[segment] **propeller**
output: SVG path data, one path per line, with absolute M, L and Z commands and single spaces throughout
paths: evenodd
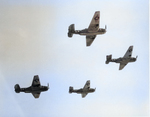
M 48 87 L 49 90 L 49 82 L 47 87 Z
M 105 25 L 105 31 L 107 29 L 107 25 Z
M 138 57 L 139 56 L 136 56 L 136 60 Z

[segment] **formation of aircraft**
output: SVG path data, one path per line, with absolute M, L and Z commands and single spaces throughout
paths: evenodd
M 35 98 L 39 98 L 41 92 L 47 91 L 49 88 L 49 83 L 48 86 L 41 86 L 40 82 L 39 77 L 38 75 L 35 75 L 33 79 L 33 81 L 31 86 L 26 88 L 20 88 L 19 84 L 17 84 L 14 86 L 16 94 L 17 93 L 23 92 L 26 93 L 32 93 L 32 94 Z
M 96 37 L 96 35 L 102 34 L 106 33 L 106 26 L 105 24 L 105 29 L 101 28 L 99 28 L 100 13 L 100 11 L 96 11 L 88 28 L 81 30 L 75 30 L 74 24 L 71 24 L 68 29 L 68 37 L 72 37 L 74 35 L 72 34 L 86 35 L 86 46 L 90 46 Z
M 119 70 L 121 70 L 130 62 L 135 62 L 137 58 L 137 55 L 136 58 L 132 57 L 130 56 L 132 56 L 133 46 L 130 46 L 124 56 L 117 59 L 112 59 L 112 55 L 107 55 L 106 57 L 107 61 L 106 59 L 106 64 L 108 64 L 110 62 L 120 63 Z
M 95 89 L 91 88 L 90 87 L 90 80 L 88 80 L 83 88 L 79 89 L 75 89 L 74 91 L 73 87 L 70 86 L 69 89 L 69 93 L 74 93 L 81 94 L 82 95 L 82 99 L 83 98 L 89 93 L 95 92 L 96 88 Z
M 68 37 L 72 37 L 74 35 L 72 34 L 86 35 L 86 46 L 90 46 L 96 37 L 96 35 L 101 34 L 105 34 L 106 32 L 106 26 L 105 24 L 105 29 L 101 28 L 99 28 L 100 11 L 96 11 L 88 28 L 81 30 L 75 30 L 74 25 L 75 24 L 71 24 L 68 29 Z M 16 94 L 17 93 L 23 92 L 28 93 L 32 93 L 35 98 L 39 98 L 41 92 L 46 91 L 49 89 L 49 83 L 48 86 L 41 86 L 40 82 L 39 77 L 38 75 L 35 75 L 33 79 L 32 85 L 30 87 L 24 88 L 20 88 L 19 84 L 17 84 L 14 86 Z M 131 57 L 132 56 L 133 46 L 130 46 L 124 56 L 117 59 L 112 59 L 112 55 L 107 55 L 106 58 L 106 64 L 108 64 L 110 62 L 120 63 L 119 71 L 120 70 L 121 70 L 130 62 L 135 62 L 137 58 Z M 96 88 L 95 89 L 91 88 L 90 87 L 90 80 L 88 80 L 83 88 L 79 89 L 72 89 L 74 88 L 70 86 L 69 89 L 69 93 L 74 93 L 81 94 L 83 99 L 88 93 L 92 93 L 95 92 Z

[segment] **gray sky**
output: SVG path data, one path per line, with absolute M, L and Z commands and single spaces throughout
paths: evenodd
M 149 59 L 149 39 L 148 0 L 139 1 L 135 0 L 109 0 L 103 1 L 99 0 L 75 1 L 58 1 L 60 0 L 50 1 L 45 0 L 38 2 L 34 0 L 30 1 L 22 1 L 2 0 L 0 3 L 0 55 L 0 77 L 1 83 L 0 100 L 0 116 L 5 117 L 21 117 L 30 117 L 35 116 L 39 117 L 44 116 L 61 117 L 80 117 L 87 116 L 85 117 L 118 116 L 125 116 L 129 117 L 136 116 L 148 116 L 149 112 L 149 65 L 148 67 Z M 95 12 L 96 11 L 100 11 L 100 27 L 103 28 L 107 24 L 107 32 L 103 35 L 98 35 L 90 47 L 86 47 L 85 36 L 73 35 L 73 38 L 68 38 L 67 34 L 69 25 L 73 23 L 75 24 L 75 29 L 80 30 L 88 27 Z M 34 75 L 39 75 L 42 86 L 43 85 L 51 84 L 49 91 L 41 93 L 40 98 L 36 99 L 30 94 L 21 93 L 17 95 L 14 91 L 14 85 L 19 83 L 21 87 L 26 87 L 30 86 Z M 123 57 L 130 45 L 134 45 L 132 56 L 134 57 L 138 55 L 137 61 L 133 63 L 129 63 L 123 70 L 119 71 L 119 64 L 112 63 L 105 65 L 106 55 L 112 54 L 113 58 Z M 69 86 L 73 86 L 75 88 L 82 88 L 87 80 L 91 80 L 91 88 L 96 88 L 96 93 L 88 94 L 85 98 L 81 98 L 81 95 L 68 93 Z

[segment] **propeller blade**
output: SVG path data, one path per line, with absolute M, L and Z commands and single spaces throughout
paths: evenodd
M 107 25 L 105 25 L 105 31 L 107 29 Z
M 49 90 L 49 82 L 47 87 L 48 87 Z

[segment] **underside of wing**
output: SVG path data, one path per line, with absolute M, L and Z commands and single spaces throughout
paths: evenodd
M 88 80 L 84 86 L 83 89 L 89 89 L 90 87 L 90 80 Z
M 32 94 L 35 98 L 39 98 L 40 94 L 40 92 L 38 93 L 32 93 Z
M 96 37 L 96 35 L 87 35 L 86 38 L 86 46 L 90 46 Z
M 35 75 L 33 79 L 32 85 L 33 87 L 37 87 L 41 85 L 40 83 L 39 76 L 37 75 Z
M 126 63 L 127 64 L 122 63 L 120 63 L 119 70 L 121 70 L 128 64 Z
M 89 93 L 82 93 L 82 98 L 83 98 Z
M 124 58 L 130 58 L 132 56 L 133 46 L 130 46 L 124 56 Z
M 89 32 L 93 32 L 98 31 L 99 27 L 99 23 L 100 15 L 100 11 L 96 11 L 89 26 L 88 29 Z

